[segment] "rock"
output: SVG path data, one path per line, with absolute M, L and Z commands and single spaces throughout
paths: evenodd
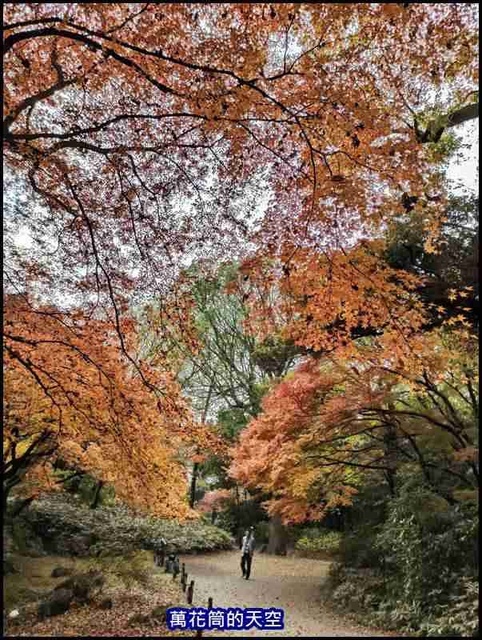
M 51 577 L 62 577 L 69 576 L 73 574 L 73 569 L 71 568 L 63 567 L 59 566 L 59 567 L 54 568 L 51 574 Z
M 141 624 L 145 624 L 150 622 L 150 618 L 148 615 L 140 614 L 136 614 L 130 617 L 127 623 L 131 626 L 135 626 Z
M 68 590 L 72 590 L 74 597 L 78 602 L 84 603 L 88 601 L 91 596 L 91 592 L 102 587 L 105 581 L 104 576 L 100 572 L 92 570 L 84 574 L 78 574 L 64 581 L 55 588 L 54 591 L 67 589 Z
M 40 557 L 45 554 L 42 541 L 41 539 L 28 523 L 23 520 L 23 512 L 12 524 L 11 531 L 13 547 L 16 551 L 23 555 L 34 557 Z
M 73 602 L 82 604 L 88 602 L 94 590 L 101 588 L 105 580 L 104 576 L 99 571 L 90 571 L 83 574 L 74 575 L 61 583 L 49 594 L 48 598 L 45 602 L 41 603 L 38 609 L 38 614 L 41 619 L 63 613 L 68 610 L 70 606 Z M 52 572 L 52 576 L 66 575 L 65 570 L 70 574 L 72 571 L 63 567 L 58 567 Z
M 45 618 L 61 614 L 67 611 L 74 597 L 74 592 L 70 589 L 63 589 L 55 589 L 50 595 L 48 600 L 40 604 L 38 608 L 38 616 L 41 620 Z
M 168 608 L 167 606 L 159 606 L 154 608 L 151 612 L 151 617 L 159 621 L 160 622 L 165 622 L 166 618 L 166 612 Z
M 112 609 L 113 605 L 112 599 L 108 598 L 106 598 L 99 603 L 99 608 L 102 609 Z
M 94 544 L 93 537 L 87 532 L 82 532 L 75 535 L 71 535 L 68 539 L 64 540 L 63 545 L 58 545 L 58 551 L 64 550 L 70 555 L 81 557 L 89 556 L 90 547 Z
M 14 609 L 9 612 L 8 617 L 8 623 L 11 628 L 15 627 L 21 624 L 22 624 L 23 620 L 25 617 L 26 610 L 25 609 L 21 610 L 23 615 L 21 615 L 19 609 Z

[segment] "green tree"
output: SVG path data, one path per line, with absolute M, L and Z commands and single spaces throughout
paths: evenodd
M 242 428 L 260 412 L 262 399 L 272 383 L 287 372 L 296 359 L 297 347 L 274 336 L 260 342 L 244 326 L 248 311 L 244 303 L 244 294 L 239 288 L 228 287 L 237 280 L 237 264 L 231 263 L 220 268 L 214 276 L 201 273 L 199 269 L 192 268 L 184 275 L 183 292 L 184 308 L 189 300 L 192 331 L 180 334 L 171 319 L 162 316 L 161 308 L 151 304 L 144 314 L 144 348 L 149 351 L 151 358 L 155 358 L 157 353 L 170 351 L 172 359 L 178 361 L 178 377 L 184 393 L 190 400 L 199 421 L 214 424 L 221 435 L 233 443 Z M 193 462 L 190 487 L 190 502 L 193 507 L 199 494 L 197 487 L 199 479 L 214 476 L 216 488 L 232 488 L 235 483 L 227 477 L 228 459 L 217 456 L 211 456 L 201 462 Z M 155 333 L 156 323 L 163 323 L 162 340 L 158 340 Z
M 425 281 L 419 292 L 423 300 L 433 307 L 429 325 L 436 326 L 446 315 L 453 316 L 459 314 L 461 305 L 464 309 L 464 313 L 474 327 L 478 325 L 479 303 L 478 264 L 478 214 L 479 204 L 477 196 L 452 196 L 449 200 L 444 221 L 441 228 L 439 253 L 428 252 L 424 245 L 427 235 L 424 225 L 424 221 L 420 214 L 409 213 L 399 218 L 390 226 L 387 241 L 386 259 L 391 266 L 424 276 Z

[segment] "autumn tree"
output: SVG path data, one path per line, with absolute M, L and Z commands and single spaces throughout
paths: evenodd
M 478 488 L 477 439 L 478 402 L 475 342 L 473 338 L 460 341 L 460 336 L 444 333 L 418 337 L 412 341 L 413 356 L 410 362 L 394 356 L 390 359 L 365 339 L 358 360 L 308 359 L 267 396 L 263 404 L 264 412 L 244 430 L 235 450 L 231 473 L 238 481 L 272 492 L 273 497 L 268 504 L 269 511 L 280 515 L 288 522 L 319 519 L 332 507 L 350 504 L 366 474 L 376 474 L 387 483 L 391 493 L 395 494 L 398 470 L 403 467 L 419 470 L 432 490 L 452 502 L 458 500 L 457 495 Z
M 184 275 L 186 282 L 184 306 L 190 308 L 191 330 L 186 332 L 185 323 L 181 326 L 161 312 L 158 305 L 150 303 L 142 314 L 145 348 L 150 357 L 169 355 L 177 361 L 179 370 L 178 379 L 184 393 L 188 398 L 199 421 L 212 423 L 221 437 L 232 442 L 250 419 L 259 413 L 261 399 L 268 385 L 287 371 L 296 357 L 297 350 L 293 345 L 272 336 L 260 342 L 246 330 L 247 309 L 244 302 L 243 291 L 236 286 L 237 266 L 229 263 L 213 273 L 194 268 Z M 210 475 L 216 470 L 221 486 L 229 487 L 233 484 L 226 474 L 227 459 L 226 452 L 217 460 L 209 459 L 201 451 L 193 462 L 190 491 L 190 505 L 194 506 L 198 477 L 204 473 Z
M 428 227 L 436 229 L 441 205 L 437 172 L 423 151 L 431 139 L 441 137 L 445 129 L 476 116 L 475 88 L 477 40 L 473 4 L 364 4 L 150 5 L 135 8 L 117 3 L 49 5 L 13 4 L 6 5 L 4 50 L 6 55 L 5 146 L 7 168 L 15 172 L 17 185 L 23 178 L 43 205 L 42 212 L 28 213 L 28 227 L 38 247 L 47 249 L 50 234 L 58 241 L 56 288 L 78 295 L 81 289 L 102 300 L 117 331 L 130 292 L 158 292 L 161 298 L 184 256 L 198 256 L 207 249 L 214 259 L 247 236 L 246 213 L 262 193 L 272 194 L 256 240 L 271 253 L 281 244 L 285 261 L 300 244 L 314 245 L 357 232 L 373 232 L 400 207 L 424 207 Z M 55 260 L 44 261 L 43 283 L 51 289 Z M 18 280 L 27 265 L 18 264 L 9 277 Z M 430 113 L 442 113 L 435 128 Z M 178 206 L 180 197 L 187 203 L 185 210 Z M 12 187 L 7 202 L 17 198 Z
M 22 296 L 6 296 L 4 303 L 5 318 L 4 329 L 5 368 L 4 411 L 6 424 L 3 467 L 5 505 L 11 489 L 19 485 L 22 493 L 28 497 L 57 484 L 52 471 L 55 466 L 92 474 L 99 482 L 112 484 L 118 496 L 135 506 L 164 515 L 186 516 L 189 512 L 185 499 L 185 477 L 183 467 L 176 458 L 179 448 L 190 446 L 210 446 L 209 436 L 196 429 L 189 409 L 172 374 L 168 371 L 143 367 L 142 375 L 149 384 L 163 391 L 156 394 L 147 388 L 136 369 L 126 361 L 107 323 L 86 318 L 82 311 L 66 317 L 53 307 L 37 306 Z
M 220 410 L 237 410 L 247 418 L 259 413 L 264 381 L 283 376 L 292 364 L 297 352 L 293 345 L 271 336 L 265 341 L 258 341 L 245 327 L 248 311 L 243 298 L 245 292 L 236 287 L 237 269 L 235 264 L 220 269 L 213 277 L 196 279 L 191 290 L 193 305 L 192 313 L 198 342 L 196 350 L 185 351 L 185 359 L 179 377 L 181 384 L 195 405 L 205 406 L 208 400 L 210 418 L 215 418 Z
M 230 490 L 225 489 L 218 489 L 205 493 L 198 506 L 201 511 L 206 513 L 210 513 L 211 517 L 211 523 L 215 524 L 217 514 L 218 510 L 223 508 L 224 504 L 232 498 Z
M 479 307 L 478 259 L 478 218 L 479 208 L 478 197 L 451 196 L 446 211 L 446 218 L 442 225 L 439 240 L 441 251 L 436 253 L 428 253 L 424 248 L 423 220 L 417 215 L 406 215 L 392 222 L 388 231 L 385 258 L 390 265 L 421 276 L 421 281 L 417 291 L 427 306 L 428 316 L 426 327 L 438 326 L 449 317 L 455 317 L 462 312 L 474 328 L 478 325 Z
M 114 335 L 126 366 L 157 399 L 164 385 L 149 373 L 137 340 L 132 340 L 132 308 L 156 298 L 161 312 L 184 324 L 188 311 L 173 292 L 183 269 L 207 254 L 212 261 L 250 256 L 244 272 L 254 287 L 265 272 L 277 302 L 291 315 L 288 338 L 311 350 L 349 346 L 358 329 L 384 331 L 398 350 L 423 321 L 423 312 L 412 292 L 419 285 L 416 277 L 379 263 L 384 247 L 378 242 L 388 221 L 402 212 L 420 212 L 427 234 L 425 248 L 433 250 L 445 210 L 444 183 L 429 146 L 442 141 L 447 129 L 477 116 L 475 6 L 461 3 L 437 4 L 163 4 L 7 3 L 4 15 L 5 91 L 4 102 L 4 148 L 6 172 L 5 277 L 8 294 L 25 294 L 59 310 L 68 324 L 82 308 L 90 341 L 101 323 L 111 339 Z M 56 358 L 45 361 L 45 376 L 58 377 Z M 259 318 L 265 325 L 257 340 L 267 340 L 273 315 Z M 32 241 L 28 250 L 18 246 L 21 229 Z M 43 380 L 30 376 L 42 397 L 48 397 Z M 31 340 L 25 323 L 16 338 Z

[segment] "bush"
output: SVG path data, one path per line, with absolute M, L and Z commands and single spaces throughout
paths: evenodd
M 152 558 L 145 552 L 137 552 L 123 556 L 104 558 L 100 560 L 91 561 L 93 566 L 115 578 L 122 583 L 125 587 L 130 588 L 137 583 L 146 586 L 151 583 Z
M 342 535 L 340 532 L 324 530 L 320 533 L 315 531 L 301 537 L 296 541 L 295 548 L 300 551 L 313 552 L 324 552 L 328 554 L 335 554 L 339 552 Z
M 368 525 L 358 527 L 355 531 L 351 531 L 343 536 L 340 545 L 339 552 L 344 564 L 356 568 L 367 568 L 380 569 L 383 562 L 380 550 L 375 544 L 377 534 L 380 529 L 380 525 Z
M 53 494 L 34 501 L 17 517 L 13 527 L 28 535 L 21 536 L 22 552 L 28 554 L 31 550 L 38 554 L 39 540 L 46 553 L 68 556 L 85 556 L 126 555 L 137 549 L 152 550 L 160 537 L 167 541 L 169 551 L 181 553 L 190 553 L 198 551 L 232 548 L 233 543 L 230 534 L 217 527 L 197 521 L 182 523 L 172 520 L 162 520 L 154 517 L 137 515 L 124 505 L 107 506 L 91 509 L 67 494 Z
M 233 536 L 238 536 L 252 525 L 256 527 L 261 523 L 266 522 L 267 518 L 266 513 L 257 500 L 252 499 L 242 501 L 238 504 L 233 500 L 226 503 L 223 509 L 218 515 L 217 525 L 230 532 Z M 257 538 L 257 542 L 261 542 L 261 538 Z M 260 533 L 262 537 L 261 529 Z
M 417 600 L 422 607 L 447 602 L 453 586 L 459 576 L 475 576 L 476 567 L 475 556 L 478 534 L 478 526 L 476 514 L 472 506 L 463 504 L 451 506 L 441 497 L 433 494 L 426 487 L 409 484 L 402 488 L 399 496 L 390 505 L 388 518 L 376 540 L 376 545 L 383 554 L 389 589 L 398 597 L 406 601 Z
M 479 629 L 478 619 L 479 597 L 478 583 L 472 579 L 463 578 L 459 580 L 456 588 L 459 593 L 455 593 L 449 597 L 449 604 L 440 606 L 436 608 L 436 615 L 421 624 L 420 629 L 423 635 L 430 636 L 447 636 L 478 637 Z
M 269 522 L 263 521 L 256 524 L 255 529 L 255 537 L 256 545 L 266 545 L 269 540 Z
M 328 581 L 324 589 L 325 595 L 329 594 L 330 600 L 337 608 L 359 614 L 378 607 L 383 598 L 384 592 L 384 579 L 382 575 L 371 569 L 350 569 L 336 562 L 330 569 Z
M 10 539 L 12 544 L 12 549 L 22 554 L 34 556 L 38 557 L 46 554 L 42 541 L 36 534 L 32 527 L 26 519 L 19 516 L 7 524 L 5 528 L 4 535 Z
M 382 565 L 381 553 L 375 544 L 377 535 L 381 529 L 386 518 L 387 508 L 390 498 L 386 487 L 377 485 L 368 485 L 361 487 L 352 507 L 346 510 L 345 517 L 347 528 L 343 533 L 339 549 L 340 561 L 346 566 L 363 569 L 365 568 L 380 569 Z
M 351 611 L 364 623 L 426 636 L 475 636 L 478 632 L 478 612 L 477 557 L 478 523 L 476 506 L 472 503 L 451 504 L 412 477 L 400 488 L 398 496 L 387 505 L 384 521 L 358 527 L 344 536 L 340 546 L 340 563 L 332 567 L 325 591 L 334 606 L 344 611 Z
M 324 588 L 324 594 L 335 608 L 344 613 L 351 613 L 362 623 L 391 630 L 397 630 L 424 637 L 436 636 L 455 637 L 478 637 L 479 626 L 478 621 L 478 582 L 463 577 L 452 587 L 452 594 L 448 596 L 448 604 L 435 604 L 430 607 L 424 607 L 420 601 L 413 598 L 404 600 L 387 591 L 387 583 L 385 577 L 381 572 L 371 569 L 351 569 L 338 564 L 331 568 L 328 581 Z

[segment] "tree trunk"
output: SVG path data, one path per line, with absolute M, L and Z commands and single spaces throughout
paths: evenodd
M 192 476 L 191 480 L 190 489 L 190 493 L 189 506 L 193 509 L 195 502 L 196 487 L 198 472 L 199 465 L 196 461 L 193 466 Z
M 193 466 L 192 475 L 190 486 L 189 499 L 189 504 L 190 508 L 194 508 L 194 506 L 196 499 L 196 490 L 197 480 L 199 473 L 199 463 L 195 462 Z M 208 412 L 213 389 L 213 382 L 211 381 L 210 385 L 206 399 L 203 412 L 201 418 L 201 423 L 205 424 Z
M 268 554 L 277 555 L 286 555 L 288 538 L 285 526 L 283 525 L 279 515 L 274 515 L 269 522 L 269 539 L 266 551 Z
M 444 118 L 440 118 L 429 122 L 424 132 L 420 129 L 418 123 L 415 119 L 414 127 L 417 139 L 420 143 L 438 142 L 446 128 L 453 127 L 470 120 L 478 118 L 479 114 L 479 106 L 477 101 L 466 105 L 449 113 L 446 114 Z

